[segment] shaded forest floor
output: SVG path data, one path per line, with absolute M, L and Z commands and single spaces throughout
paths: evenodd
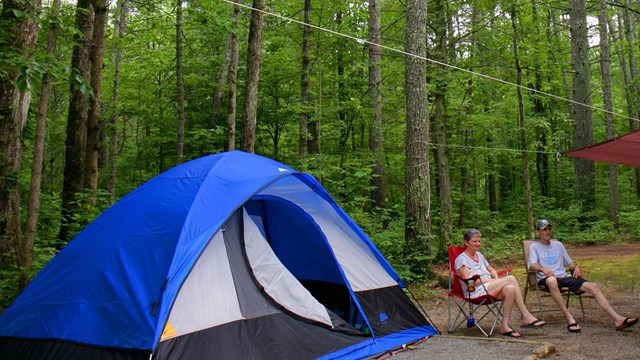
M 522 332 L 526 341 L 555 344 L 557 351 L 548 358 L 573 360 L 588 359 L 632 359 L 640 356 L 640 325 L 621 331 L 615 331 L 613 322 L 599 306 L 593 297 L 583 297 L 586 318 L 581 317 L 577 299 L 572 299 L 570 309 L 583 329 L 581 333 L 568 333 L 566 326 L 566 321 L 560 312 L 547 312 L 544 317 L 548 324 L 542 330 L 520 329 L 520 314 L 516 308 L 512 315 L 512 327 Z M 598 282 L 614 308 L 621 315 L 629 317 L 640 317 L 640 260 L 640 243 L 619 245 L 601 245 L 567 246 L 569 252 L 575 262 L 580 263 L 587 279 Z M 418 297 L 420 303 L 436 326 L 443 334 L 447 334 L 447 302 L 446 289 L 435 286 L 431 289 L 436 295 Z M 507 266 L 513 266 L 514 274 L 523 285 L 524 274 L 522 255 L 518 254 L 520 260 Z M 475 337 L 483 336 L 478 330 L 460 327 L 451 335 Z M 550 309 L 556 308 L 551 298 L 545 296 L 542 300 L 543 307 Z M 530 310 L 535 310 L 535 294 L 528 294 L 527 305 Z M 446 276 L 446 269 L 440 268 L 437 272 Z M 499 264 L 493 266 L 499 269 L 505 268 Z M 494 334 L 492 338 L 503 338 L 498 334 Z

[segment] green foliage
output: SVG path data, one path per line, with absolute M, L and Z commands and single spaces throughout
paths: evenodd
M 77 209 L 77 210 L 73 215 L 72 222 L 70 225 L 70 239 L 74 236 L 99 215 L 110 205 L 108 199 L 108 193 L 104 190 L 98 189 L 94 195 L 89 189 L 76 194 L 75 198 L 73 202 Z
M 22 289 L 20 278 L 21 278 L 21 273 L 17 267 L 6 267 L 1 269 L 0 270 L 0 311 L 4 310 L 13 300 L 20 292 Z

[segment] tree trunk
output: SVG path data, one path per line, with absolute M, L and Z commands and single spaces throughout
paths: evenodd
M 117 164 L 118 144 L 119 140 L 118 133 L 119 105 L 119 92 L 122 60 L 123 56 L 123 50 L 121 46 L 121 41 L 125 33 L 127 12 L 127 4 L 128 0 L 119 0 L 117 5 L 118 9 L 118 16 L 116 20 L 114 37 L 115 39 L 115 68 L 112 99 L 113 113 L 109 127 L 110 135 L 110 142 L 108 158 L 109 177 L 108 184 L 109 202 L 113 203 L 115 199 L 117 172 Z
M 466 150 L 463 158 L 463 162 L 461 166 L 461 193 L 459 207 L 459 215 L 457 224 L 460 228 L 464 225 L 466 212 L 466 203 L 469 184 L 469 166 L 471 154 L 471 151 Z M 472 114 L 474 110 L 473 94 L 475 85 L 473 76 L 468 77 L 464 98 L 465 96 L 466 102 L 463 114 Z M 474 2 L 474 5 L 471 9 L 471 16 L 470 20 L 471 28 L 476 28 L 478 25 L 479 10 Z M 473 66 L 475 62 L 477 48 L 471 46 L 469 56 L 469 62 L 470 66 L 469 70 L 473 72 Z M 461 131 L 465 146 L 469 146 L 471 135 L 471 130 L 467 128 Z M 472 44 L 476 43 L 475 39 L 476 35 L 472 32 L 470 39 Z
M 497 188 L 498 181 L 497 170 L 494 165 L 494 154 L 487 154 L 487 168 L 488 172 L 487 177 L 487 188 L 489 204 L 489 210 L 492 212 L 499 212 L 498 199 L 498 186 Z M 492 143 L 491 139 L 488 139 L 487 143 Z
M 635 17 L 629 14 L 630 1 L 626 0 L 623 9 L 623 16 L 625 27 L 625 34 L 628 46 L 629 62 L 629 70 L 631 89 L 631 99 L 629 99 L 629 104 L 631 111 L 628 115 L 633 118 L 629 120 L 630 132 L 640 128 L 640 106 L 638 97 L 640 92 L 640 83 L 639 85 L 640 75 L 637 66 L 637 59 L 636 50 L 637 52 L 636 36 Z M 640 199 L 640 168 L 635 168 L 635 174 L 636 196 Z
M 20 217 L 21 188 L 19 183 L 23 152 L 22 141 L 23 131 L 26 123 L 31 94 L 29 88 L 19 88 L 16 84 L 19 74 L 19 69 L 7 67 L 3 69 L 4 74 L 0 78 L 0 269 L 4 269 L 14 264 L 21 266 L 27 265 L 29 255 L 23 252 L 24 246 L 21 232 Z M 40 7 L 40 1 L 3 0 L 0 16 L 0 49 L 3 59 L 16 59 L 29 60 L 33 58 L 38 33 L 37 12 Z M 22 16 L 16 15 L 22 12 Z
M 405 51 L 416 56 L 405 55 L 406 130 L 405 141 L 406 156 L 405 163 L 405 204 L 406 208 L 405 227 L 405 255 L 412 271 L 416 274 L 424 274 L 429 272 L 429 260 L 432 255 L 431 237 L 429 154 L 429 115 L 427 109 L 426 67 L 424 59 L 426 55 L 426 20 L 427 6 L 426 1 L 418 0 L 408 0 L 406 7 L 406 36 Z
M 569 0 L 570 10 L 570 23 L 572 58 L 573 75 L 572 80 L 572 98 L 576 103 L 572 103 L 572 117 L 574 122 L 573 141 L 574 148 L 582 148 L 593 144 L 593 129 L 590 90 L 590 75 L 588 51 L 589 50 L 585 0 Z M 576 190 L 576 198 L 580 203 L 585 216 L 595 207 L 595 167 L 593 161 L 577 158 L 575 162 Z M 581 221 L 588 220 L 584 217 Z
M 75 36 L 75 42 L 72 55 L 72 67 L 73 71 L 70 81 L 70 94 L 65 149 L 65 160 L 63 188 L 61 197 L 62 203 L 62 218 L 57 247 L 61 248 L 71 238 L 70 227 L 78 207 L 75 201 L 75 195 L 85 187 L 83 181 L 86 140 L 86 130 L 87 126 L 89 90 L 87 85 L 90 81 L 90 62 L 89 55 L 93 33 L 93 19 L 94 13 L 91 0 L 78 0 L 76 11 L 75 26 L 81 32 Z
M 546 153 L 548 144 L 547 131 L 547 126 L 535 126 L 536 148 L 536 174 L 540 188 L 540 192 L 543 197 L 550 197 L 549 177 L 550 173 L 549 166 L 549 155 Z M 533 47 L 535 50 L 534 56 L 539 57 L 546 57 L 547 55 L 544 50 L 539 50 L 543 47 L 540 39 L 542 32 L 538 15 L 537 5 L 534 0 L 531 0 L 533 31 L 538 34 L 535 38 L 536 43 Z M 549 116 L 545 112 L 545 104 L 541 95 L 538 92 L 531 97 L 534 115 L 541 118 L 546 118 Z M 538 91 L 543 91 L 543 73 L 542 68 L 546 62 L 535 61 L 534 66 L 534 88 Z
M 239 38 L 235 29 L 233 28 L 231 40 L 231 60 L 229 72 L 229 98 L 227 116 L 227 139 L 226 150 L 235 150 L 236 132 L 236 121 L 237 87 L 237 77 L 239 61 Z M 232 16 L 238 17 L 241 8 L 237 5 L 234 5 L 234 15 Z
M 383 122 L 382 107 L 382 95 L 380 89 L 381 81 L 381 67 L 382 49 L 376 44 L 380 44 L 381 40 L 380 32 L 381 22 L 380 18 L 381 10 L 381 0 L 370 0 L 369 3 L 369 63 L 369 83 L 370 105 L 372 117 L 369 129 L 369 148 L 373 155 L 372 180 L 371 184 L 372 188 L 371 195 L 372 205 L 376 208 L 386 209 L 386 187 L 384 174 Z
M 466 195 L 468 191 L 469 175 L 469 169 L 466 165 L 461 168 L 461 199 L 459 205 L 459 213 L 457 225 L 461 228 L 464 224 L 466 212 Z M 466 137 L 467 132 L 465 132 L 465 143 L 467 135 Z
M 210 129 L 215 130 L 219 122 L 219 120 L 222 109 L 223 96 L 225 87 L 229 80 L 229 75 L 232 58 L 232 42 L 235 35 L 237 19 L 240 13 L 238 5 L 234 5 L 230 21 L 231 29 L 228 33 L 222 62 L 221 64 L 219 77 L 213 95 L 211 116 L 209 126 Z
M 185 125 L 184 102 L 184 83 L 183 74 L 182 51 L 183 8 L 182 7 L 183 0 L 177 0 L 176 6 L 176 76 L 177 96 L 178 114 L 176 150 L 176 164 L 181 164 L 184 160 L 184 131 Z
M 600 48 L 601 52 L 600 67 L 602 79 L 604 107 L 606 111 L 605 114 L 607 139 L 611 139 L 615 137 L 615 131 L 612 112 L 613 112 L 613 107 L 610 70 L 610 58 L 607 22 L 607 7 L 606 0 L 600 0 L 599 26 Z M 616 165 L 608 164 L 609 176 L 609 218 L 615 228 L 619 228 L 618 214 L 619 210 L 617 172 Z
M 40 194 L 42 179 L 44 156 L 45 134 L 47 114 L 51 89 L 51 74 L 48 72 L 43 75 L 36 122 L 36 131 L 34 145 L 30 188 L 27 206 L 27 216 L 24 235 L 23 249 L 19 252 L 24 255 L 20 257 L 20 267 L 24 269 L 30 269 L 33 262 L 33 248 L 41 203 Z M 49 22 L 50 26 L 48 30 L 46 61 L 50 65 L 55 57 L 57 34 L 57 28 L 53 22 Z M 54 20 L 59 16 L 61 0 L 54 0 L 49 13 L 49 19 Z
M 320 140 L 321 134 L 321 121 L 323 114 L 323 66 L 317 66 L 318 72 L 316 76 L 318 88 L 317 89 L 317 102 L 316 109 L 312 117 L 307 124 L 308 136 L 307 142 L 308 154 L 321 154 L 321 148 Z M 321 45 L 321 32 L 316 32 L 316 39 L 315 43 L 317 44 L 315 54 L 317 59 L 324 56 L 323 49 Z M 322 13 L 324 2 L 319 2 L 320 6 L 319 13 Z
M 252 11 L 250 23 L 247 62 L 247 71 L 244 92 L 243 120 L 242 143 L 242 150 L 253 154 L 255 150 L 255 135 L 257 123 L 258 93 L 259 81 L 260 63 L 263 28 L 263 13 L 261 12 L 264 8 L 265 4 L 265 0 L 253 0 L 252 7 L 259 11 Z
M 445 109 L 445 104 L 447 89 L 447 76 L 448 70 L 438 65 L 433 71 L 437 74 L 434 78 L 435 86 L 433 98 L 434 104 L 433 109 L 434 131 L 436 145 L 435 150 L 437 160 L 436 165 L 438 180 L 437 184 L 440 207 L 440 214 L 438 254 L 446 255 L 446 246 L 451 243 L 453 235 L 452 204 L 450 171 L 449 164 L 449 156 L 447 146 L 447 129 Z M 447 44 L 447 23 L 449 19 L 446 7 L 446 2 L 442 0 L 435 0 L 434 19 L 435 47 L 432 57 L 436 60 L 443 63 L 449 63 Z
M 627 64 L 627 58 L 622 46 L 623 38 L 622 32 L 625 26 L 622 19 L 622 16 L 618 15 L 617 18 L 618 27 L 617 36 L 615 34 L 613 23 L 609 18 L 609 29 L 611 29 L 612 36 L 614 39 L 614 44 L 616 47 L 616 53 L 618 53 L 618 57 L 620 62 L 620 66 L 623 77 L 624 85 L 625 100 L 628 116 L 633 117 L 633 96 L 631 92 L 631 78 L 629 66 Z M 633 126 L 633 120 L 629 119 L 630 130 Z
M 302 49 L 302 63 L 301 86 L 301 106 L 302 108 L 300 122 L 299 149 L 298 151 L 300 155 L 308 155 L 308 125 L 311 117 L 310 106 L 310 97 L 309 93 L 310 83 L 310 44 L 311 28 L 307 25 L 310 21 L 311 7 L 311 0 L 304 0 L 303 22 L 306 24 L 303 26 Z
M 101 104 L 100 100 L 102 91 L 102 71 L 104 60 L 104 35 L 105 27 L 108 15 L 108 4 L 106 0 L 92 0 L 94 15 L 93 34 L 90 55 L 91 68 L 90 73 L 92 93 L 90 100 L 87 121 L 87 137 L 85 153 L 84 180 L 84 187 L 92 192 L 94 195 L 91 199 L 91 203 L 95 206 L 95 193 L 97 189 L 98 181 L 98 157 L 101 146 L 100 125 L 100 111 Z
M 527 235 L 530 239 L 534 239 L 533 212 L 532 208 L 531 189 L 529 174 L 529 168 L 527 148 L 524 103 L 522 91 L 522 69 L 519 56 L 519 40 L 517 22 L 518 16 L 516 8 L 517 3 L 513 3 L 511 10 L 511 21 L 513 32 L 513 48 L 514 62 L 517 78 L 516 82 L 518 86 L 516 89 L 518 101 L 518 114 L 519 136 L 519 145 L 521 153 L 521 165 L 524 193 L 527 227 Z
M 348 142 L 352 129 L 346 109 L 347 95 L 346 81 L 344 73 L 345 73 L 345 58 L 346 48 L 345 39 L 339 36 L 336 40 L 335 50 L 336 56 L 336 66 L 335 64 L 338 85 L 337 96 L 337 109 L 340 134 L 338 145 L 340 156 L 340 168 L 344 169 L 345 158 L 348 152 Z M 342 25 L 344 15 L 341 8 L 335 16 L 335 19 L 339 32 Z M 346 176 L 343 172 L 341 175 L 341 181 L 346 184 L 345 177 Z

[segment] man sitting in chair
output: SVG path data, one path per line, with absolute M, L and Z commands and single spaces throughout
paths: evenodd
M 518 338 L 522 336 L 520 333 L 512 329 L 509 324 L 509 320 L 514 303 L 520 311 L 522 315 L 523 327 L 528 327 L 539 328 L 545 325 L 544 321 L 536 319 L 525 306 L 517 279 L 513 275 L 508 275 L 500 278 L 495 269 L 490 266 L 486 259 L 479 251 L 481 243 L 481 232 L 476 229 L 469 229 L 464 234 L 464 242 L 466 249 L 455 259 L 455 267 L 458 274 L 462 279 L 467 279 L 475 275 L 480 275 L 480 279 L 476 280 L 474 286 L 475 290 L 469 293 L 468 284 L 463 284 L 462 288 L 466 296 L 473 298 L 483 296 L 488 294 L 493 297 L 503 302 L 503 313 L 500 334 L 504 336 Z
M 617 313 L 612 307 L 601 291 L 597 283 L 590 282 L 582 277 L 582 270 L 576 263 L 572 261 L 562 243 L 551 238 L 551 223 L 545 219 L 540 219 L 536 225 L 536 233 L 540 239 L 540 243 L 531 244 L 528 261 L 530 270 L 535 271 L 539 285 L 543 285 L 548 288 L 553 299 L 560 308 L 568 323 L 567 328 L 569 332 L 580 332 L 581 328 L 567 308 L 559 289 L 566 286 L 573 293 L 587 292 L 593 295 L 598 303 L 614 321 L 616 330 L 621 330 L 634 325 L 638 322 L 638 318 L 626 318 Z M 573 275 L 566 271 L 567 266 Z

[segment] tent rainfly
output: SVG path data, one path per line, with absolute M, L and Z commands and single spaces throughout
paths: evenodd
M 640 130 L 635 131 L 619 137 L 580 149 L 563 153 L 569 156 L 604 162 L 635 166 L 640 167 Z
M 0 359 L 13 359 L 344 359 L 366 358 L 435 334 L 436 330 L 404 292 L 405 285 L 376 247 L 313 177 L 267 158 L 238 151 L 232 151 L 203 157 L 178 166 L 159 175 L 134 190 L 97 217 L 48 263 L 0 317 Z

